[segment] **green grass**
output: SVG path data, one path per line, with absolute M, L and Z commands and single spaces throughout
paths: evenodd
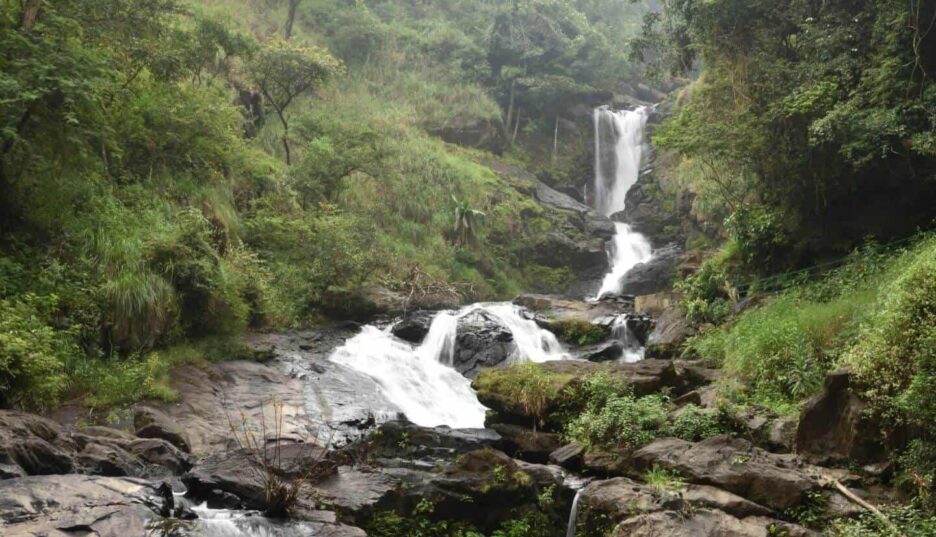
M 859 331 L 874 309 L 884 283 L 902 271 L 902 254 L 888 255 L 873 247 L 855 254 L 848 264 L 828 274 L 820 280 L 794 287 L 778 295 L 768 298 L 764 304 L 746 312 L 727 324 L 710 330 L 691 340 L 690 350 L 713 365 L 720 365 L 728 375 L 723 387 L 734 399 L 768 408 L 782 415 L 796 415 L 800 402 L 818 391 L 827 372 L 838 364 L 842 356 L 856 341 Z
M 897 483 L 920 501 L 924 509 L 936 507 L 936 464 L 932 463 L 936 445 L 930 440 L 936 436 L 936 401 L 932 387 L 936 379 L 936 235 L 921 234 L 910 246 L 886 249 L 872 246 L 855 253 L 846 265 L 825 275 L 822 279 L 790 289 L 724 325 L 694 338 L 690 343 L 691 351 L 723 367 L 726 374 L 719 387 L 723 395 L 732 401 L 764 407 L 779 414 L 796 415 L 803 401 L 818 391 L 827 372 L 845 366 L 853 372 L 853 390 L 868 403 L 866 418 L 877 427 L 882 443 L 893 446 L 892 454 L 898 470 Z M 843 535 L 862 526 L 842 526 Z
M 643 478 L 644 482 L 652 489 L 661 494 L 668 494 L 677 493 L 685 487 L 685 482 L 678 472 L 654 465 L 652 469 L 644 473 Z

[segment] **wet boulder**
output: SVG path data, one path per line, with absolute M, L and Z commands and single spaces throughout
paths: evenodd
M 662 313 L 657 317 L 655 327 L 648 337 L 646 353 L 648 357 L 663 359 L 673 359 L 679 357 L 683 345 L 688 338 L 694 335 L 696 331 L 677 306 L 671 306 L 664 309 Z
M 544 464 L 549 462 L 550 454 L 561 447 L 561 438 L 559 434 L 532 430 L 521 426 L 509 424 L 494 424 L 490 426 L 501 438 L 495 445 L 509 455 L 515 458 L 535 463 Z
M 532 260 L 537 263 L 545 266 L 557 268 L 567 267 L 573 270 L 606 272 L 609 268 L 609 262 L 603 239 L 596 239 L 572 237 L 557 231 L 550 231 L 543 236 L 541 242 L 533 253 Z
M 197 501 L 207 501 L 211 507 L 230 507 L 230 495 L 240 499 L 242 508 L 264 510 L 268 507 L 265 492 L 265 481 L 274 476 L 280 479 L 289 480 L 320 473 L 327 474 L 334 469 L 328 462 L 328 453 L 323 449 L 307 444 L 291 443 L 269 446 L 262 450 L 244 448 L 210 456 L 200 461 L 181 478 L 188 491 L 188 496 Z
M 60 425 L 48 419 L 32 414 L 21 412 L 0 410 L 0 462 L 3 474 L 12 477 L 18 475 L 41 475 L 70 473 L 75 470 L 74 455 L 77 447 Z
M 369 441 L 370 454 L 381 459 L 394 459 L 398 458 L 429 461 L 452 460 L 465 453 L 492 446 L 502 441 L 501 436 L 493 429 L 453 429 L 445 426 L 435 427 L 423 427 L 404 420 L 395 420 L 382 424 L 375 435 Z
M 395 336 L 406 341 L 416 344 L 421 343 L 429 331 L 435 314 L 427 311 L 419 311 L 408 314 L 391 328 L 391 332 Z
M 624 353 L 625 349 L 623 344 L 619 341 L 609 341 L 583 347 L 577 350 L 576 354 L 578 358 L 594 362 L 601 362 L 614 361 L 620 359 Z
M 479 309 L 458 318 L 457 331 L 453 360 L 453 366 L 460 373 L 470 378 L 474 378 L 484 369 L 499 365 L 506 361 L 513 353 L 515 349 L 513 333 L 494 316 L 487 312 Z
M 648 295 L 671 289 L 677 275 L 677 268 L 683 250 L 676 244 L 671 244 L 653 251 L 653 257 L 645 263 L 639 264 L 630 270 L 622 279 L 621 293 L 632 295 Z

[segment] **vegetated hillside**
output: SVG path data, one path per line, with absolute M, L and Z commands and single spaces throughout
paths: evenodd
M 751 272 L 763 274 L 807 264 L 831 253 L 845 253 L 871 234 L 884 241 L 909 235 L 919 226 L 928 228 L 933 217 L 932 200 L 936 198 L 936 32 L 931 31 L 936 8 L 928 2 L 877 1 L 839 2 L 738 2 L 725 0 L 673 2 L 649 23 L 640 44 L 659 72 L 701 70 L 698 80 L 679 94 L 677 112 L 654 134 L 655 145 L 681 156 L 680 173 L 684 187 L 698 194 L 693 210 L 710 223 L 725 222 L 723 234 L 739 243 L 737 254 Z
M 671 3 L 645 27 L 640 45 L 660 72 L 699 70 L 699 78 L 674 98 L 674 112 L 654 133 L 654 145 L 677 163 L 665 171 L 672 180 L 664 198 L 688 190 L 694 220 L 704 222 L 719 240 L 696 236 L 689 246 L 712 250 L 698 271 L 677 284 L 683 313 L 701 330 L 684 355 L 704 359 L 724 370 L 718 393 L 728 403 L 780 415 L 798 415 L 810 397 L 820 392 L 827 374 L 840 367 L 850 368 L 851 392 L 867 408 L 851 432 L 879 447 L 895 465 L 897 483 L 908 493 L 913 509 L 888 514 L 909 535 L 928 535 L 932 530 L 934 468 L 931 395 L 922 386 L 932 386 L 935 297 L 931 289 L 936 262 L 932 234 L 936 193 L 936 62 L 936 6 L 925 2 L 768 2 L 692 1 Z M 866 521 L 837 523 L 825 529 L 832 535 L 891 535 L 885 523 Z
M 172 396 L 162 387 L 170 364 L 200 354 L 183 350 L 149 351 L 196 338 L 237 334 L 247 328 L 283 328 L 327 316 L 370 315 L 387 306 L 377 299 L 415 297 L 429 304 L 504 297 L 523 289 L 560 290 L 572 279 L 570 268 L 559 263 L 548 267 L 529 262 L 551 229 L 577 238 L 567 216 L 540 206 L 531 197 L 534 184 L 521 168 L 532 161 L 542 170 L 582 161 L 583 148 L 575 142 L 559 142 L 557 103 L 597 92 L 610 96 L 620 74 L 630 72 L 623 54 L 624 38 L 635 33 L 642 6 L 610 2 L 450 3 L 299 1 L 289 40 L 283 38 L 289 1 L 69 0 L 57 3 L 4 0 L 0 25 L 0 93 L 2 132 L 0 247 L 0 377 L 3 405 L 51 406 L 68 393 L 91 393 L 92 402 L 106 404 L 148 396 Z M 486 150 L 500 152 L 511 165 L 495 160 Z M 469 146 L 448 145 L 435 135 Z

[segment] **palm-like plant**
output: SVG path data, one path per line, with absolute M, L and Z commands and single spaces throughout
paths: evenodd
M 472 209 L 467 201 L 459 201 L 453 194 L 452 198 L 455 204 L 455 222 L 454 229 L 456 246 L 461 246 L 466 245 L 477 238 L 476 234 L 480 219 L 486 215 L 483 212 Z

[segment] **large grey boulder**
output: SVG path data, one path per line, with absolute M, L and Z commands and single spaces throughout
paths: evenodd
M 767 537 L 780 534 L 790 537 L 804 537 L 818 535 L 797 525 L 760 517 L 753 517 L 739 519 L 718 510 L 700 509 L 686 513 L 671 511 L 661 511 L 635 516 L 624 521 L 615 528 L 611 535 L 613 537 Z
M 622 277 L 621 293 L 627 295 L 648 295 L 670 290 L 677 276 L 677 269 L 682 253 L 682 248 L 675 244 L 670 244 L 653 251 L 653 256 L 648 262 L 636 265 Z
M 405 316 L 391 328 L 391 332 L 395 336 L 406 341 L 416 344 L 421 343 L 431 327 L 432 321 L 435 316 L 435 312 L 425 311 L 417 311 L 409 313 Z
M 145 405 L 139 405 L 134 410 L 134 426 L 136 430 L 135 435 L 141 438 L 159 438 L 167 441 L 179 449 L 187 453 L 191 453 L 191 443 L 186 432 L 178 425 L 174 419 L 161 411 Z
M 0 410 L 0 471 L 9 478 L 18 475 L 41 475 L 70 473 L 75 470 L 74 457 L 78 447 L 60 425 L 53 421 L 36 415 L 23 412 Z
M 804 501 L 806 492 L 819 488 L 817 481 L 803 470 L 795 457 L 772 454 L 755 447 L 747 440 L 725 437 L 714 437 L 695 444 L 674 438 L 658 439 L 632 454 L 636 469 L 645 471 L 657 467 L 674 470 L 689 482 L 714 486 L 728 491 L 780 512 Z
M 886 458 L 886 453 L 879 439 L 878 430 L 865 413 L 866 403 L 851 391 L 851 374 L 846 368 L 828 374 L 822 391 L 807 402 L 802 411 L 796 433 L 796 450 L 817 462 L 855 461 L 863 464 L 877 462 Z

